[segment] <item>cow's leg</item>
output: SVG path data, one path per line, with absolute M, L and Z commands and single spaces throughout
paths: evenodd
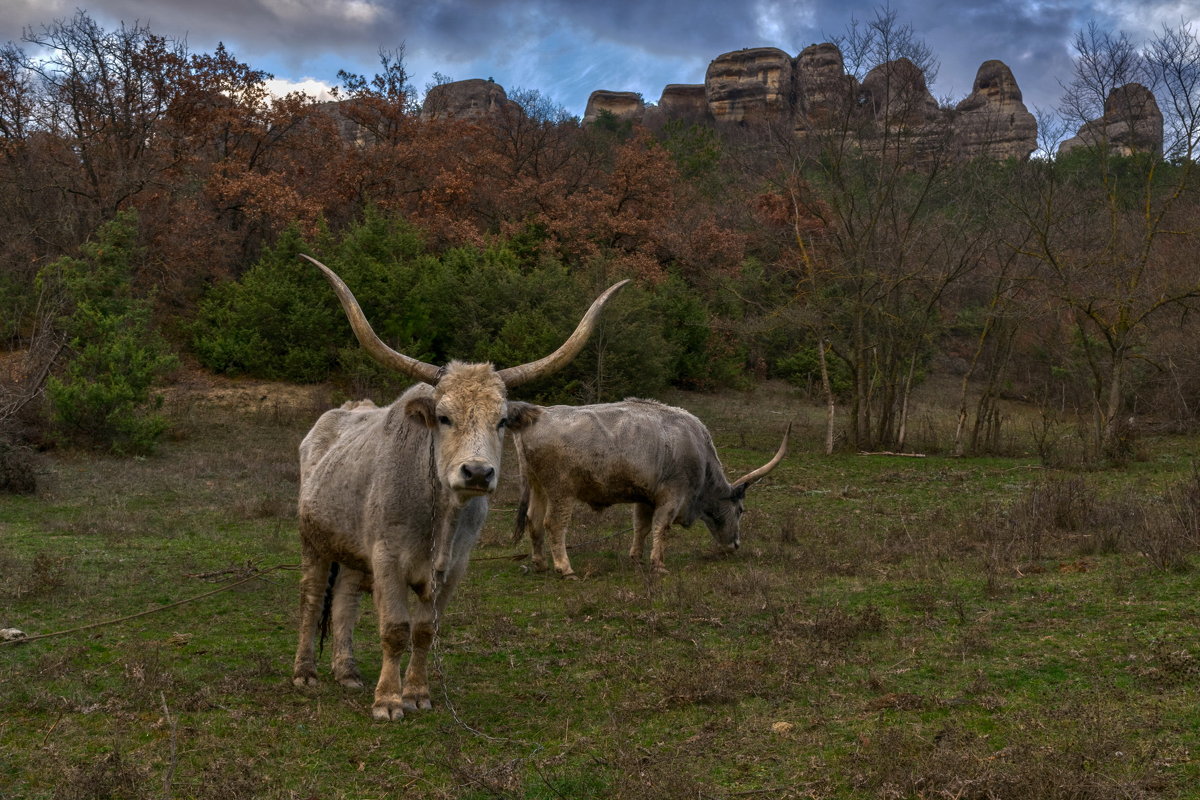
M 299 631 L 298 644 L 293 667 L 293 684 L 299 687 L 316 685 L 317 679 L 315 660 L 315 640 L 318 630 L 332 560 L 320 557 L 302 543 L 300 593 Z
M 333 643 L 332 669 L 334 678 L 343 686 L 350 688 L 363 688 L 363 682 L 355 662 L 353 648 L 353 632 L 359 617 L 360 601 L 365 574 L 342 565 L 333 589 L 331 620 Z
M 549 532 L 550 548 L 556 571 L 564 578 L 575 579 L 577 577 L 572 568 L 567 554 L 566 539 L 566 533 L 569 526 L 572 514 L 572 507 L 570 499 L 560 497 L 559 502 L 547 501 L 546 526 Z
M 393 559 L 375 558 L 372 567 L 373 597 L 378 617 L 379 634 L 382 646 L 382 662 L 372 710 L 373 718 L 380 721 L 398 720 L 404 715 L 400 681 L 400 661 L 408 646 L 411 636 L 411 626 L 405 591 L 405 584 Z
M 641 563 L 644 552 L 644 544 L 646 536 L 650 532 L 653 518 L 654 506 L 646 503 L 635 503 L 633 510 L 634 534 L 629 553 L 630 558 L 636 563 Z
M 427 582 L 411 587 L 417 598 L 411 633 L 411 656 L 405 674 L 403 692 L 401 696 L 402 707 L 406 711 L 427 710 L 432 707 L 427 670 L 428 653 L 435 635 L 435 614 L 445 607 L 443 602 L 436 605 L 432 588 Z M 447 587 L 443 586 L 438 594 L 448 593 Z
M 534 570 L 540 572 L 546 569 L 544 540 L 545 536 L 547 507 L 545 494 L 536 484 L 531 484 L 529 506 L 527 510 L 527 521 L 529 533 L 532 565 Z
M 418 602 L 413 615 L 412 642 L 412 653 L 405 676 L 403 698 L 405 711 L 426 710 L 432 707 L 428 678 L 428 655 L 446 611 L 450 599 L 467 568 L 469 552 L 478 530 L 470 534 L 471 541 L 465 541 L 460 547 L 456 547 L 455 559 L 449 566 L 435 592 L 426 584 L 412 586 Z
M 666 574 L 667 570 L 664 563 L 666 540 L 672 521 L 677 517 L 677 509 L 672 505 L 660 506 L 655 509 L 651 523 L 652 533 L 652 541 L 650 562 L 652 572 L 659 574 Z

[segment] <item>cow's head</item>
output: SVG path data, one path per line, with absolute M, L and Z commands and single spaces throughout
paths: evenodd
M 442 368 L 413 359 L 388 347 L 375 334 L 350 290 L 332 270 L 309 256 L 302 256 L 319 267 L 335 290 L 360 344 L 380 364 L 433 386 L 433 394 L 414 397 L 405 409 L 410 418 L 427 427 L 433 434 L 434 457 L 439 481 L 461 502 L 495 491 L 498 480 L 504 429 L 518 430 L 534 422 L 541 410 L 530 404 L 507 401 L 506 389 L 554 372 L 566 365 L 585 345 L 606 302 L 627 280 L 616 283 L 595 300 L 567 341 L 549 356 L 527 364 L 496 370 L 492 365 L 453 362 Z
M 492 492 L 496 488 L 501 457 L 503 436 L 506 429 L 519 430 L 535 421 L 540 413 L 539 406 L 506 400 L 506 386 L 492 365 L 452 362 L 434 388 L 433 396 L 423 395 L 410 400 L 405 410 L 408 415 L 433 431 L 437 473 L 443 485 L 449 488 L 460 501 Z
M 732 553 L 740 547 L 740 520 L 745 509 L 744 502 L 747 488 L 770 472 L 782 459 L 786 453 L 791 424 L 789 424 L 779 448 L 770 461 L 728 485 L 718 487 L 709 493 L 700 517 L 709 529 L 720 548 L 727 553 Z

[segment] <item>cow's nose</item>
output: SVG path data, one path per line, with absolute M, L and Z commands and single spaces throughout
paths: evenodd
M 464 482 L 466 486 L 482 488 L 488 488 L 495 474 L 495 468 L 486 464 L 467 463 L 461 466 L 461 471 Z

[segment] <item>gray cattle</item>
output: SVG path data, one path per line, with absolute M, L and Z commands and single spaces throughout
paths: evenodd
M 566 553 L 565 539 L 574 501 L 578 500 L 598 510 L 614 504 L 634 503 L 634 536 L 629 556 L 640 562 L 647 533 L 652 532 L 651 566 L 654 572 L 665 573 L 664 554 L 667 532 L 673 522 L 686 526 L 701 518 L 723 550 L 730 553 L 740 546 L 740 524 L 746 489 L 773 469 L 786 453 L 788 432 L 774 457 L 766 464 L 731 483 L 726 479 L 708 429 L 690 412 L 655 401 L 631 398 L 620 402 L 585 406 L 553 406 L 541 408 L 537 425 L 514 434 L 524 485 L 517 520 L 517 538 L 529 527 L 534 569 L 545 569 L 543 549 L 545 534 L 548 530 L 555 569 L 566 578 L 575 576 Z
M 553 354 L 529 364 L 497 370 L 490 365 L 453 362 L 441 368 L 412 359 L 387 347 L 375 334 L 348 288 L 336 274 L 312 258 L 303 256 L 318 266 L 335 290 L 361 345 L 379 362 L 419 381 L 386 408 L 364 403 L 323 413 L 300 445 L 299 527 L 301 539 L 301 593 L 299 639 L 292 678 L 297 687 L 317 682 L 314 647 L 327 587 L 332 594 L 333 676 L 345 686 L 362 687 L 362 679 L 354 662 L 352 632 L 359 613 L 359 594 L 369 586 L 376 606 L 383 657 L 371 715 L 378 720 L 399 720 L 406 710 L 431 707 L 426 660 L 441 614 L 464 573 L 498 479 L 504 427 L 519 430 L 536 422 L 539 407 L 506 400 L 506 389 L 560 369 L 583 348 L 605 303 L 626 281 L 609 288 L 592 305 L 571 337 Z M 402 684 L 399 663 L 406 648 L 412 651 Z

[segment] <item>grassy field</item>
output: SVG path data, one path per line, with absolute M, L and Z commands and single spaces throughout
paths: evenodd
M 0 798 L 1194 798 L 1200 780 L 1200 607 L 1196 601 L 1197 510 L 1196 439 L 1144 437 L 1128 466 L 1085 471 L 1046 469 L 1034 455 L 979 459 L 818 453 L 820 412 L 779 386 L 744 395 L 671 397 L 709 423 L 731 476 L 766 461 L 789 419 L 799 430 L 789 457 L 749 497 L 740 553 L 718 558 L 702 525 L 675 533 L 667 552 L 668 577 L 653 578 L 628 562 L 629 510 L 577 511 L 571 539 L 576 583 L 526 571 L 525 547 L 509 543 L 517 489 L 512 453 L 483 538 L 434 648 L 432 677 L 436 709 L 390 725 L 370 721 L 371 690 L 351 691 L 328 681 L 308 692 L 290 685 L 297 605 L 296 445 L 330 398 L 322 389 L 227 383 L 175 391 L 168 405 L 178 432 L 156 457 L 130 461 L 59 452 L 48 458 L 37 496 L 0 498 L 0 624 L 34 635 L 76 628 L 233 587 L 156 613 L 0 649 Z M 370 686 L 380 663 L 374 616 L 367 610 L 357 632 L 360 663 Z M 946 440 L 935 410 L 923 409 L 915 419 L 920 441 Z

